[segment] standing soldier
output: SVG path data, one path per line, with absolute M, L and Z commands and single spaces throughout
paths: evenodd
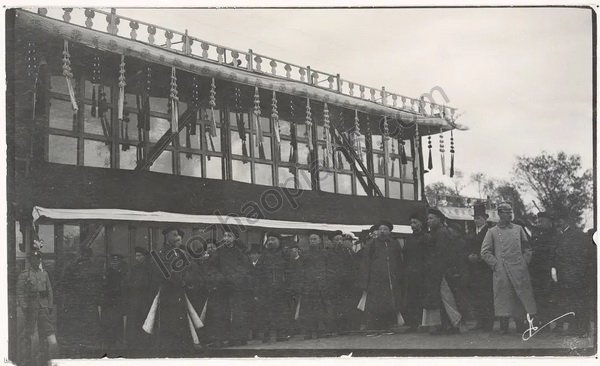
M 225 330 L 228 333 L 229 346 L 238 346 L 247 344 L 247 339 L 249 331 L 248 324 L 248 320 L 247 305 L 251 295 L 250 279 L 251 267 L 250 261 L 245 251 L 246 244 L 239 241 L 239 233 L 236 228 L 224 225 L 223 244 L 217 250 L 214 256 L 214 264 L 222 276 L 222 290 L 221 294 L 226 302 L 224 308 L 226 310 L 225 319 L 227 326 Z M 217 316 L 222 317 L 222 313 Z
M 293 243 L 290 247 L 286 276 L 289 291 L 288 300 L 288 305 L 290 320 L 290 335 L 294 335 L 300 332 L 298 320 L 300 310 L 304 271 L 304 258 L 297 243 Z
M 502 333 L 508 333 L 508 324 L 506 320 L 511 317 L 515 320 L 518 332 L 525 331 L 525 320 L 526 315 L 534 316 L 537 312 L 536 304 L 534 298 L 527 266 L 531 258 L 531 250 L 527 241 L 527 237 L 522 227 L 512 223 L 512 207 L 510 203 L 500 203 L 498 207 L 499 222 L 496 226 L 488 230 L 482 245 L 481 256 L 485 262 L 489 265 L 493 272 L 494 306 L 496 316 L 505 318 L 501 322 Z
M 258 339 L 258 333 L 263 330 L 260 322 L 261 318 L 260 314 L 262 310 L 259 300 L 260 300 L 260 275 L 259 271 L 260 267 L 259 262 L 261 259 L 261 244 L 250 244 L 249 256 L 251 264 L 250 275 L 250 287 L 251 293 L 248 305 L 248 314 L 256 314 L 248 319 L 249 327 L 252 332 L 252 339 Z
M 31 345 L 36 326 L 37 326 L 40 344 L 45 340 L 48 347 L 47 358 L 40 354 L 41 358 L 46 358 L 50 359 L 57 356 L 57 350 L 58 346 L 55 333 L 55 327 L 52 318 L 52 313 L 54 305 L 53 300 L 53 292 L 48 273 L 41 268 L 41 263 L 42 257 L 40 252 L 36 250 L 29 255 L 29 268 L 20 274 L 17 281 L 17 301 L 18 311 L 22 313 L 25 322 L 23 338 L 21 341 L 20 354 L 21 364 L 26 365 L 30 363 L 38 363 L 31 359 L 32 355 Z
M 469 281 L 468 288 L 476 320 L 476 324 L 473 329 L 486 331 L 487 332 L 492 331 L 494 323 L 494 301 L 492 272 L 488 265 L 481 259 L 481 247 L 488 230 L 487 223 L 488 216 L 484 204 L 474 204 L 474 211 L 475 234 L 469 238 L 468 245 L 468 257 Z
M 142 330 L 143 323 L 149 311 L 153 300 L 152 275 L 152 269 L 148 255 L 148 251 L 144 248 L 137 246 L 135 249 L 135 263 L 130 271 L 127 284 L 128 288 L 127 315 L 127 337 L 126 341 L 128 348 L 136 350 L 150 347 L 150 336 Z
M 119 254 L 112 254 L 104 277 L 104 286 L 103 317 L 102 321 L 103 325 L 103 333 L 104 346 L 110 350 L 115 348 L 124 341 L 124 325 L 125 305 L 124 287 L 127 276 L 127 265 L 123 261 L 123 256 Z
M 553 227 L 553 218 L 548 212 L 539 212 L 537 216 L 537 229 L 533 238 L 532 253 L 532 258 L 529 266 L 529 270 L 531 277 L 531 282 L 538 311 L 538 319 L 541 325 L 545 324 L 560 314 L 556 314 L 555 298 L 553 291 L 551 271 L 557 246 L 557 234 Z
M 593 300 L 593 287 L 596 267 L 595 248 L 590 237 L 575 227 L 571 219 L 563 214 L 557 218 L 557 228 L 560 232 L 554 260 L 554 280 L 558 283 L 559 293 L 559 305 L 562 313 L 575 312 L 574 316 L 565 319 L 569 324 L 568 335 L 584 337 L 589 329 L 590 318 L 588 302 Z
M 368 329 L 373 330 L 389 329 L 397 324 L 402 299 L 401 294 L 402 290 L 401 275 L 403 271 L 402 249 L 400 245 L 391 235 L 394 226 L 388 222 L 380 222 L 379 227 L 379 233 L 369 247 L 362 260 L 360 276 L 360 284 L 361 290 L 367 293 L 365 308 L 365 314 Z
M 413 214 L 410 218 L 410 225 L 413 232 L 413 235 L 407 239 L 403 248 L 404 266 L 406 276 L 405 281 L 405 289 L 404 289 L 406 301 L 405 319 L 406 323 L 409 327 L 407 332 L 413 332 L 417 331 L 422 317 L 422 304 L 424 275 L 423 270 L 424 264 L 426 232 L 424 227 L 425 221 L 419 214 Z

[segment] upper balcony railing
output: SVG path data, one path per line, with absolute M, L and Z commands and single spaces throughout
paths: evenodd
M 431 117 L 440 116 L 449 121 L 454 121 L 457 109 L 427 101 L 424 97 L 417 99 L 389 92 L 384 87 L 377 88 L 357 83 L 341 78 L 340 74 L 332 74 L 317 70 L 308 66 L 301 66 L 257 53 L 250 49 L 246 51 L 236 50 L 191 36 L 187 31 L 181 32 L 119 15 L 114 8 L 105 10 L 94 8 L 24 8 L 24 10 L 48 17 L 116 36 L 144 43 L 194 58 L 283 79 L 301 82 L 320 88 L 405 111 Z

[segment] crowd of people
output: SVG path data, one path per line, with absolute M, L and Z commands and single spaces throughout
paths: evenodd
M 492 227 L 483 205 L 474 206 L 475 231 L 465 235 L 463 224 L 447 223 L 442 212 L 435 208 L 411 215 L 410 222 L 413 234 L 401 242 L 392 236 L 393 224 L 383 221 L 355 236 L 341 232 L 314 232 L 309 235 L 308 249 L 302 250 L 295 244 L 284 247 L 280 233 L 268 232 L 264 243 L 243 243 L 236 227 L 224 225 L 224 235 L 219 243 L 201 243 L 201 255 L 190 255 L 189 241 L 184 243 L 182 230 L 174 226 L 163 230 L 164 244 L 159 252 L 151 253 L 140 247 L 135 248 L 135 264 L 129 270 L 120 255 L 113 255 L 104 269 L 96 268 L 89 248 L 83 248 L 79 259 L 69 267 L 60 283 L 63 300 L 63 312 L 59 314 L 61 338 L 70 338 L 75 347 L 98 347 L 98 339 L 102 340 L 102 349 L 159 350 L 162 355 L 183 355 L 195 349 L 244 345 L 251 340 L 266 342 L 287 341 L 292 335 L 310 339 L 357 332 L 369 336 L 385 333 L 425 331 L 434 334 L 457 334 L 466 331 L 466 320 L 476 320 L 473 330 L 493 332 L 495 321 L 499 319 L 499 332 L 508 334 L 511 317 L 520 336 L 532 324 L 540 326 L 552 321 L 549 330 L 580 336 L 588 334 L 595 304 L 596 250 L 590 237 L 569 224 L 569 218 L 540 212 L 531 238 L 521 225 L 514 224 L 511 204 L 503 203 L 497 206 L 500 221 Z M 39 333 L 56 345 L 55 330 L 46 313 L 53 308 L 51 285 L 36 261 L 40 254 L 33 251 L 30 269 L 19 277 L 18 287 L 23 309 L 35 308 Z M 51 298 L 31 305 L 33 291 L 38 300 Z M 557 317 L 570 312 L 575 314 L 552 322 Z

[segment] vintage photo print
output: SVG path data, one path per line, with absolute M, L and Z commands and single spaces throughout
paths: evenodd
M 326 4 L 242 7 L 235 3 L 205 7 L 97 6 L 93 7 L 13 6 L 5 7 L 6 99 L 7 361 L 20 366 L 44 365 L 55 360 L 169 358 L 338 357 L 559 356 L 591 358 L 597 353 L 596 147 L 596 6 L 404 6 L 400 4 Z

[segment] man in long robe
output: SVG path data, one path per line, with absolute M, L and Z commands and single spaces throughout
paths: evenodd
M 430 230 L 426 240 L 425 273 L 425 294 L 423 302 L 423 320 L 422 325 L 430 327 L 430 334 L 452 334 L 459 333 L 459 325 L 462 318 L 457 302 L 457 283 L 460 279 L 460 256 L 458 251 L 452 247 L 448 230 L 443 226 L 444 215 L 437 208 L 429 208 L 427 223 Z
M 532 252 L 532 258 L 529 267 L 530 277 L 538 312 L 537 316 L 538 320 L 541 325 L 545 324 L 558 315 L 555 302 L 556 298 L 551 274 L 551 270 L 554 260 L 557 243 L 557 235 L 556 231 L 553 227 L 553 218 L 548 212 L 538 212 L 536 230 L 533 237 Z
M 407 239 L 403 249 L 403 255 L 404 259 L 406 276 L 405 281 L 405 290 L 406 305 L 404 313 L 406 323 L 409 327 L 407 332 L 416 332 L 421 322 L 422 312 L 423 285 L 424 277 L 425 235 L 425 231 L 424 227 L 425 221 L 419 214 L 413 214 L 410 218 L 410 224 L 413 234 Z
M 556 225 L 560 233 L 553 265 L 554 271 L 559 290 L 559 308 L 561 313 L 574 312 L 574 316 L 564 318 L 569 324 L 568 335 L 584 337 L 590 328 L 590 303 L 594 298 L 596 275 L 596 250 L 591 238 L 575 227 L 572 219 L 560 212 Z
M 193 352 L 194 338 L 192 331 L 196 331 L 190 323 L 187 302 L 189 298 L 186 293 L 196 286 L 199 279 L 197 264 L 189 258 L 183 243 L 183 231 L 175 227 L 168 227 L 162 231 L 164 238 L 164 244 L 158 253 L 154 253 L 153 287 L 159 291 L 157 324 L 154 324 L 158 340 L 159 351 L 161 356 L 181 356 Z
M 475 204 L 474 210 L 475 233 L 468 239 L 468 255 L 467 253 L 469 275 L 468 288 L 476 322 L 474 330 L 492 331 L 494 323 L 493 276 L 491 270 L 481 257 L 481 247 L 488 230 L 487 223 L 489 216 L 486 212 L 485 205 L 479 204 Z
M 359 284 L 361 289 L 367 293 L 365 308 L 365 312 L 367 328 L 374 331 L 381 330 L 388 332 L 393 327 L 397 325 L 398 317 L 402 302 L 402 288 L 401 277 L 403 270 L 402 249 L 399 243 L 391 235 L 394 226 L 388 222 L 382 222 L 379 226 L 379 235 L 372 242 L 364 256 L 361 267 Z
M 246 244 L 239 241 L 239 233 L 236 227 L 224 226 L 223 245 L 219 246 L 214 256 L 214 265 L 223 277 L 222 287 L 225 288 L 221 292 L 225 297 L 226 321 L 228 326 L 226 330 L 228 334 L 227 338 L 230 346 L 238 346 L 247 344 L 247 339 L 249 334 L 248 313 L 246 308 L 251 295 L 250 277 L 251 267 L 250 260 L 245 252 Z
M 524 319 L 528 313 L 531 317 L 537 313 L 537 309 L 534 297 L 527 266 L 531 259 L 532 252 L 527 241 L 527 236 L 521 226 L 512 223 L 512 206 L 508 203 L 502 203 L 497 206 L 499 219 L 498 225 L 488 230 L 482 245 L 481 256 L 485 262 L 489 265 L 493 272 L 494 305 L 495 315 L 506 319 L 513 318 L 517 326 L 517 332 L 525 331 L 525 324 Z M 502 333 L 507 333 L 508 329 L 503 325 Z
M 304 254 L 304 269 L 301 304 L 300 308 L 299 319 L 303 325 L 306 339 L 321 336 L 323 328 L 328 326 L 332 318 L 331 311 L 327 306 L 325 299 L 327 290 L 330 284 L 333 280 L 331 273 L 327 270 L 327 257 L 325 251 L 322 246 L 321 234 L 314 232 L 309 235 L 309 248 Z
M 151 340 L 150 336 L 142 330 L 143 323 L 150 309 L 155 294 L 152 290 L 152 269 L 148 255 L 148 250 L 139 246 L 135 248 L 135 264 L 132 266 L 127 283 L 128 290 L 127 307 L 127 337 L 126 342 L 129 349 L 137 350 L 151 347 Z

